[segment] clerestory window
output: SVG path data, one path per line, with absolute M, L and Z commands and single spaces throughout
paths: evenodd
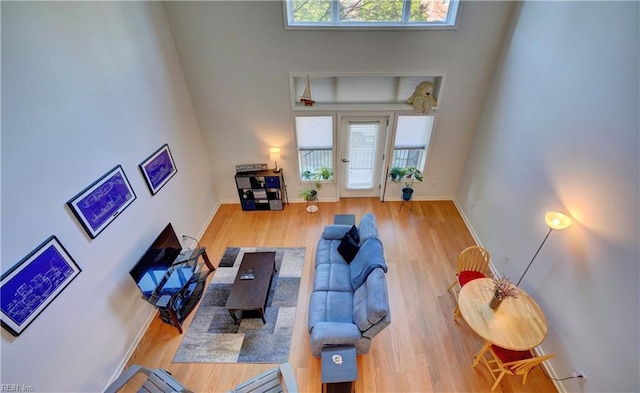
M 400 28 L 455 28 L 460 0 L 285 0 L 286 23 L 288 28 L 365 28 L 369 29 Z

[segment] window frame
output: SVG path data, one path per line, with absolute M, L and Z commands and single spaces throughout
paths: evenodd
M 416 0 L 403 0 L 405 4 L 400 22 L 340 22 L 339 9 L 338 0 L 331 0 L 331 22 L 295 22 L 293 19 L 293 8 L 289 6 L 293 0 L 283 0 L 284 23 L 285 30 L 446 30 L 457 29 L 463 1 L 461 0 L 449 0 L 449 11 L 447 14 L 447 19 L 443 22 L 413 22 L 409 21 L 411 2 Z

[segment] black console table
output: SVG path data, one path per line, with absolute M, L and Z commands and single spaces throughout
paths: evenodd
M 182 324 L 200 300 L 206 284 L 206 279 L 215 269 L 207 256 L 205 248 L 197 248 L 183 251 L 159 283 L 151 295 L 145 300 L 158 309 L 160 319 L 164 322 L 176 327 L 181 334 L 183 333 Z

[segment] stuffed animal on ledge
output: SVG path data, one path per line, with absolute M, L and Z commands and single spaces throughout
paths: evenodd
M 428 81 L 423 81 L 417 85 L 415 90 L 411 97 L 405 102 L 413 105 L 414 109 L 420 111 L 424 113 L 429 113 L 432 107 L 437 106 L 437 102 L 433 96 L 434 94 L 434 84 Z

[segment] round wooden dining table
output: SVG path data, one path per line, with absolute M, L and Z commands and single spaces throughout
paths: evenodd
M 493 281 L 490 277 L 473 280 L 465 284 L 460 291 L 458 300 L 460 312 L 464 319 L 473 331 L 486 341 L 481 350 L 475 355 L 474 366 L 479 362 L 480 358 L 489 347 L 493 344 L 506 349 L 522 351 L 532 349 L 542 343 L 547 333 L 547 322 L 543 311 L 531 296 L 520 288 L 518 298 L 508 298 L 504 300 L 497 310 L 490 309 L 489 304 L 493 296 Z

